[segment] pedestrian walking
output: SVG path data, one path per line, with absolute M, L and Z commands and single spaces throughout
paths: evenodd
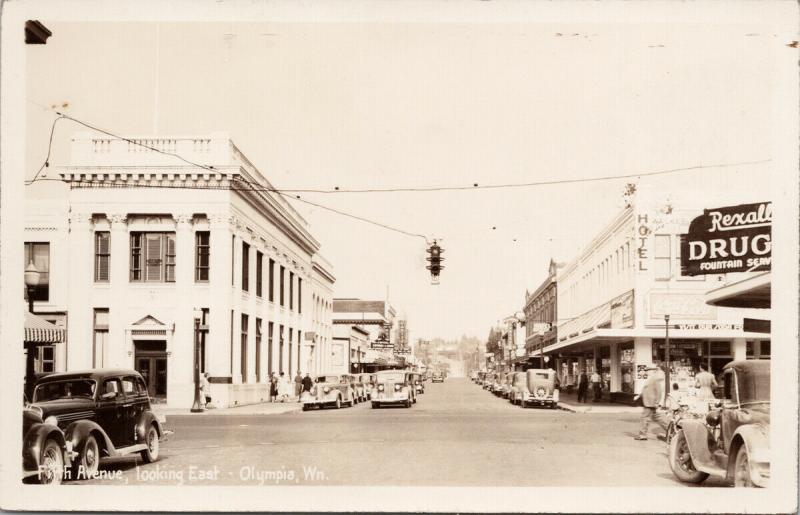
M 211 404 L 212 399 L 210 393 L 209 372 L 204 372 L 200 377 L 200 381 L 199 385 L 200 387 L 201 398 L 204 404 L 204 407 L 208 409 L 213 408 Z
M 579 377 L 578 386 L 578 402 L 586 403 L 589 383 L 589 379 L 585 371 L 582 371 Z
M 601 378 L 600 374 L 595 370 L 592 375 L 590 381 L 592 386 L 593 396 L 593 402 L 600 402 L 601 398 L 602 391 Z
M 291 394 L 292 385 L 290 381 L 282 371 L 278 381 L 278 397 L 281 402 L 287 402 Z
M 303 389 L 302 391 L 306 392 L 310 392 L 312 388 L 313 384 L 313 381 L 308 372 L 302 380 L 302 385 Z
M 695 385 L 698 390 L 697 395 L 698 400 L 709 401 L 714 400 L 713 388 L 718 386 L 714 375 L 707 371 L 706 365 L 700 363 L 699 368 L 700 370 L 696 377 Z
M 648 440 L 649 424 L 653 422 L 660 426 L 666 431 L 668 424 L 667 416 L 657 410 L 661 407 L 661 403 L 664 396 L 663 390 L 665 381 L 663 370 L 659 367 L 651 367 L 647 369 L 648 371 L 648 377 L 642 390 L 641 394 L 641 398 L 643 405 L 640 421 L 640 428 L 636 440 Z
M 294 384 L 295 396 L 299 399 L 302 389 L 302 384 L 303 376 L 302 376 L 300 371 L 298 370 L 296 375 L 294 379 Z
M 270 401 L 274 403 L 277 399 L 278 393 L 278 380 L 274 372 L 270 376 L 269 384 L 270 382 Z

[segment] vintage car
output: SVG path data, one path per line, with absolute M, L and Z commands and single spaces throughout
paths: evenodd
M 770 360 L 747 360 L 728 363 L 723 370 L 723 400 L 717 401 L 704 419 L 684 418 L 679 421 L 676 433 L 669 443 L 668 457 L 671 470 L 679 480 L 691 483 L 700 483 L 712 475 L 730 481 L 736 486 L 748 486 L 767 487 L 770 475 Z
M 511 390 L 511 386 L 513 378 L 514 372 L 506 372 L 502 377 L 502 381 L 499 395 L 504 398 L 509 398 Z
M 491 382 L 492 372 L 486 372 L 483 377 L 480 383 L 483 389 L 488 389 Z
M 436 382 L 440 383 L 444 382 L 444 375 L 440 372 L 435 372 L 432 376 L 431 381 L 432 383 Z
M 510 379 L 509 396 L 508 394 L 509 401 L 513 404 L 518 404 L 522 405 L 522 402 L 528 398 L 527 381 L 527 374 L 524 372 L 515 372 L 511 374 Z
M 51 423 L 44 423 L 42 416 L 43 412 L 41 408 L 25 403 L 23 410 L 23 445 L 22 449 L 23 467 L 23 481 L 44 484 L 60 484 L 64 479 L 65 471 L 74 455 L 72 449 L 71 442 L 67 442 L 63 432 L 59 427 Z
M 401 405 L 409 409 L 415 401 L 415 397 L 411 374 L 401 370 L 386 370 L 376 373 L 376 385 L 372 396 L 371 403 L 373 408 L 378 408 L 387 405 Z
M 507 385 L 507 372 L 502 372 L 497 375 L 493 386 L 492 391 L 495 395 L 502 398 L 505 394 L 504 390 Z
M 145 463 L 157 461 L 159 454 L 159 442 L 172 432 L 164 428 L 165 417 L 158 416 L 152 411 L 146 385 L 141 375 L 134 370 L 120 369 L 95 369 L 91 370 L 51 374 L 36 382 L 31 405 L 41 410 L 41 417 L 45 425 L 57 426 L 63 432 L 68 451 L 75 453 L 67 477 L 71 479 L 84 479 L 96 476 L 100 459 L 106 457 L 116 457 L 138 453 Z
M 372 390 L 374 386 L 375 381 L 374 374 L 365 373 L 361 375 L 361 382 L 363 386 L 364 390 L 365 400 L 367 401 L 371 399 Z
M 355 374 L 351 376 L 351 385 L 352 385 L 355 397 L 355 404 L 366 401 L 366 390 L 362 380 L 362 374 Z
M 521 407 L 538 406 L 544 406 L 553 409 L 557 408 L 559 400 L 559 391 L 556 385 L 556 374 L 555 370 L 549 369 L 530 369 L 526 371 L 526 380 L 525 385 L 527 389 L 527 396 L 522 400 Z
M 425 386 L 422 374 L 416 373 L 410 373 L 411 377 L 412 384 L 414 384 L 415 388 L 415 394 L 425 394 Z
M 302 405 L 302 409 L 305 411 L 315 407 L 321 408 L 326 407 L 334 407 L 338 409 L 345 405 L 352 406 L 357 402 L 353 382 L 352 376 L 348 374 L 323 374 L 316 377 L 315 382 L 310 391 L 305 391 L 301 393 L 300 401 Z

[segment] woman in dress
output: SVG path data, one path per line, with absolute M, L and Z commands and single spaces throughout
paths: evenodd
M 697 375 L 695 385 L 698 390 L 697 393 L 697 398 L 700 400 L 704 400 L 709 401 L 714 399 L 713 388 L 717 388 L 717 382 L 713 375 L 707 371 L 706 365 L 700 364 L 700 371 Z
M 278 396 L 282 402 L 285 402 L 290 398 L 293 387 L 292 384 L 283 372 L 282 374 L 281 372 L 278 384 Z

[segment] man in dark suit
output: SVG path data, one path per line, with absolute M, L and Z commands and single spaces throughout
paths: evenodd
M 579 377 L 578 388 L 578 402 L 587 402 L 587 398 L 589 382 L 589 379 L 584 369 L 581 373 Z

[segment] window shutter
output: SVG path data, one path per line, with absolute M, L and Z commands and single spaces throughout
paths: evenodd
M 145 234 L 145 267 L 146 271 L 145 276 L 145 281 L 161 281 L 162 257 L 161 246 L 162 236 L 161 234 Z
M 174 257 L 176 253 L 175 244 L 175 238 L 173 234 L 168 234 L 165 236 L 166 244 L 166 262 L 165 273 L 167 282 L 175 282 L 175 266 L 174 268 L 175 261 Z
M 96 281 L 109 281 L 109 237 L 108 233 L 96 233 L 96 253 L 97 257 L 96 262 Z

